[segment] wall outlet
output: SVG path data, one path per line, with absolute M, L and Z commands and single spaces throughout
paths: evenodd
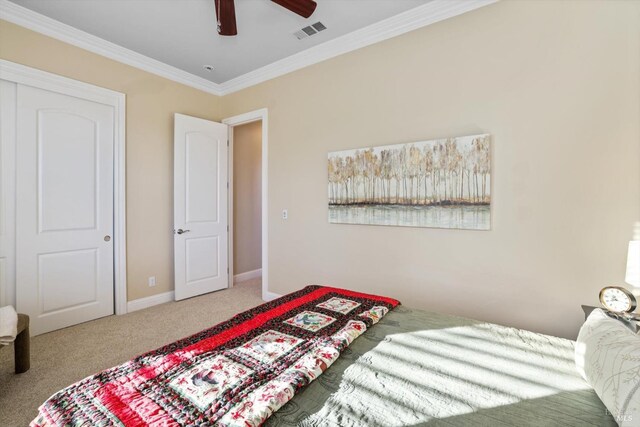
M 148 285 L 149 287 L 153 287 L 156 286 L 156 277 L 154 276 L 152 276 L 148 278 Z
M 288 210 L 286 209 L 285 208 L 282 212 L 282 218 L 283 220 L 287 220 L 288 218 Z

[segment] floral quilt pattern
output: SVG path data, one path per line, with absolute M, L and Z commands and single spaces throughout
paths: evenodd
M 253 357 L 258 360 L 264 363 L 271 363 L 296 346 L 303 342 L 302 339 L 275 331 L 269 330 L 243 345 L 235 349 L 237 353 L 243 353 Z
M 358 302 L 344 298 L 334 297 L 326 301 L 317 305 L 317 307 L 323 308 L 329 310 L 344 314 L 348 313 L 359 306 L 361 305 Z
M 168 383 L 169 385 L 183 397 L 189 400 L 201 410 L 205 410 L 210 404 L 224 392 L 241 382 L 241 380 L 254 373 L 252 370 L 241 364 L 233 361 L 222 355 L 216 355 L 181 373 Z
M 310 331 L 315 332 L 321 329 L 334 322 L 336 319 L 332 317 L 315 312 L 309 311 L 304 311 L 291 318 L 284 321 L 286 323 L 290 325 L 298 327 Z
M 34 427 L 63 426 L 132 426 L 151 425 L 174 426 L 258 426 L 294 396 L 300 389 L 314 380 L 330 367 L 348 345 L 399 303 L 394 299 L 323 286 L 309 286 L 303 289 L 237 315 L 229 320 L 191 336 L 139 356 L 123 364 L 91 376 L 56 393 L 41 406 L 37 417 L 30 425 Z
M 387 307 L 381 306 L 375 306 L 370 309 L 363 312 L 358 316 L 370 319 L 372 322 L 372 324 L 376 324 L 389 310 Z

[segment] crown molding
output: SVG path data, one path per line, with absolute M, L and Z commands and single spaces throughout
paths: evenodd
M 444 20 L 497 2 L 499 0 L 433 0 L 428 3 L 334 39 L 325 42 L 227 81 L 221 84 L 222 95 L 226 95 L 303 68 L 346 53 L 371 45 Z
M 6 0 L 0 0 L 0 19 L 5 20 L 45 35 L 92 52 L 182 84 L 216 95 L 222 95 L 220 85 L 189 73 L 167 64 L 118 45 L 63 23 Z
M 6 0 L 0 0 L 0 18 L 89 51 L 214 95 L 223 96 L 323 61 L 400 35 L 411 31 L 494 3 L 499 0 L 433 0 L 425 4 L 340 37 L 325 42 L 222 83 L 218 84 L 100 38 L 50 18 Z

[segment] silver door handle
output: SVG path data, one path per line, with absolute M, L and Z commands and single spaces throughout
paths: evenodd
M 180 235 L 181 235 L 181 234 L 190 232 L 190 230 L 189 229 L 183 230 L 184 229 L 179 229 L 175 232 Z

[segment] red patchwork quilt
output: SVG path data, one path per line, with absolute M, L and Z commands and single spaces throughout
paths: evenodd
M 37 427 L 71 425 L 76 426 L 257 426 L 293 397 L 296 392 L 322 374 L 351 342 L 398 304 L 398 300 L 329 287 L 309 286 L 303 289 L 239 314 L 227 321 L 189 337 L 137 357 L 123 364 L 87 378 L 53 395 L 39 409 L 39 416 L 30 424 Z

